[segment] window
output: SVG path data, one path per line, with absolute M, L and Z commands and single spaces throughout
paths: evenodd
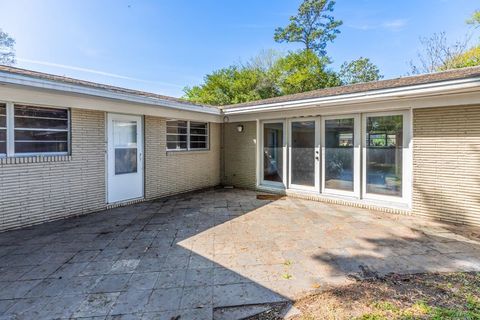
M 402 197 L 403 145 L 403 115 L 388 115 L 386 116 L 374 116 L 366 118 L 366 193 L 390 196 Z
M 6 122 L 7 124 L 6 113 L 6 105 L 4 104 L 0 104 L 0 156 L 5 156 L 6 154 L 7 135 Z
M 264 123 L 263 148 L 263 180 L 266 181 L 281 183 L 283 182 L 283 133 L 283 123 Z
M 172 151 L 179 150 L 204 150 L 208 149 L 208 134 L 209 128 L 208 123 L 202 122 L 197 122 L 181 120 L 167 120 L 167 150 Z
M 59 109 L 29 106 L 16 104 L 14 107 L 14 150 L 15 154 L 31 154 L 54 153 L 67 153 L 69 148 L 69 113 L 67 109 Z
M 207 123 L 195 122 L 190 122 L 190 149 L 207 149 L 208 133 L 208 125 Z

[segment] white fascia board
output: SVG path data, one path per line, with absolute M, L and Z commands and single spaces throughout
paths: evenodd
M 223 109 L 224 115 L 233 115 L 238 114 L 267 112 L 276 111 L 281 111 L 305 108 L 314 106 L 346 104 L 358 104 L 378 101 L 392 99 L 400 99 L 434 95 L 439 94 L 444 94 L 450 92 L 462 92 L 480 88 L 480 78 L 470 78 L 457 80 L 439 82 L 420 85 L 408 86 L 398 88 L 386 89 L 324 97 L 282 102 L 241 107 L 235 107 Z
M 70 93 L 80 94 L 118 100 L 150 105 L 153 106 L 158 106 L 188 111 L 212 114 L 213 115 L 221 115 L 221 110 L 215 107 L 211 107 L 189 104 L 151 97 L 144 97 L 133 94 L 114 92 L 107 90 L 94 88 L 90 88 L 85 86 L 65 83 L 44 79 L 40 79 L 32 77 L 4 72 L 0 72 L 0 83 L 24 86 Z

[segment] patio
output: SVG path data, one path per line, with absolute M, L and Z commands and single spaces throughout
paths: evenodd
M 195 193 L 113 209 L 86 216 L 64 220 L 0 234 L 0 319 L 22 318 L 29 319 L 74 318 L 117 319 L 170 319 L 181 314 L 181 319 L 231 318 L 228 307 L 283 302 L 313 291 L 350 282 L 355 277 L 365 277 L 392 272 L 400 273 L 462 271 L 480 271 L 480 244 L 478 230 L 408 217 L 391 215 L 360 209 L 291 198 L 273 201 L 256 199 L 256 193 L 251 191 L 219 189 Z

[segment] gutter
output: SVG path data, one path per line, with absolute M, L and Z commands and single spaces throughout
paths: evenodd
M 138 95 L 118 92 L 113 92 L 105 89 L 91 88 L 85 86 L 58 82 L 52 80 L 42 79 L 21 75 L 13 74 L 6 72 L 0 72 L 0 84 L 7 84 L 34 87 L 35 88 L 59 91 L 63 92 L 93 96 L 104 98 L 126 101 L 154 106 L 163 107 L 186 111 L 205 113 L 215 115 L 220 115 L 223 113 L 219 108 L 188 104 L 159 98 L 142 96 Z
M 251 106 L 224 108 L 222 110 L 225 115 L 230 115 L 257 112 L 265 112 L 281 110 L 294 110 L 318 105 L 341 104 L 349 103 L 353 104 L 369 102 L 384 99 L 396 99 L 419 96 L 433 95 L 446 92 L 464 90 L 478 89 L 480 86 L 480 77 L 473 78 L 447 81 L 387 89 L 375 90 L 364 92 L 336 95 L 332 96 L 297 100 L 264 104 L 250 105 Z

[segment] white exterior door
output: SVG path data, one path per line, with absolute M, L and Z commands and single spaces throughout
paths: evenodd
M 143 137 L 142 120 L 141 116 L 124 115 L 116 114 L 108 114 L 108 122 L 107 126 L 108 130 L 108 152 L 107 156 L 108 162 L 108 170 L 107 179 L 108 203 L 113 203 L 132 199 L 143 198 Z

